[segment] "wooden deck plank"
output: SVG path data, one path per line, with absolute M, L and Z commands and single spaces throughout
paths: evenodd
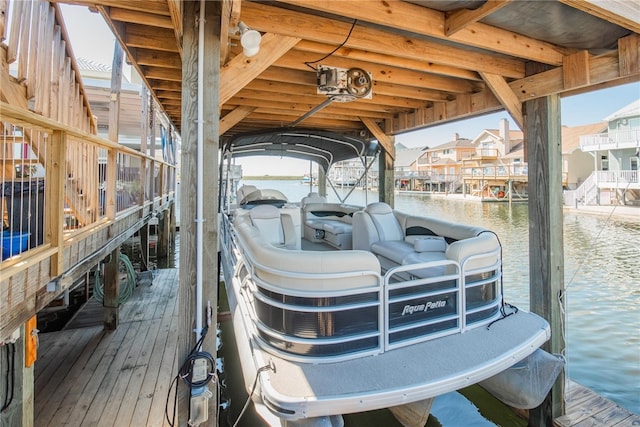
M 177 270 L 159 270 L 152 284 L 137 287 L 129 302 L 122 306 L 121 323 L 117 330 L 110 333 L 103 331 L 101 326 L 81 329 L 70 329 L 49 334 L 43 339 L 48 351 L 41 353 L 42 357 L 36 364 L 40 387 L 36 389 L 36 407 L 40 409 L 35 417 L 35 426 L 90 426 L 167 425 L 164 416 L 165 403 L 168 389 L 177 369 L 176 355 L 178 335 Z M 102 323 L 102 310 L 97 310 L 96 315 Z M 91 323 L 90 315 L 85 320 Z
M 39 334 L 38 359 L 34 372 L 35 388 L 42 388 L 48 382 L 51 375 L 56 368 L 55 360 L 56 356 L 60 356 L 68 346 L 69 343 L 76 342 L 75 337 L 81 335 L 83 331 L 78 331 L 74 334 L 59 332 L 52 332 Z
M 161 318 L 160 330 L 154 344 L 151 357 L 149 361 L 148 368 L 141 387 L 132 418 L 135 420 L 144 420 L 145 425 L 149 425 L 147 421 L 151 407 L 154 398 L 161 398 L 165 396 L 157 396 L 156 389 L 161 370 L 161 363 L 168 347 L 167 346 L 172 324 L 174 320 L 173 315 L 176 304 L 175 294 L 169 293 L 167 296 L 168 302 L 164 308 Z
M 72 409 L 68 411 L 59 410 L 53 418 L 51 416 L 49 425 L 56 425 L 52 423 L 59 420 L 71 424 L 80 425 L 92 403 L 97 392 L 101 388 L 101 383 L 113 360 L 121 343 L 125 338 L 129 330 L 128 325 L 123 325 L 115 331 L 104 332 L 103 339 L 104 345 L 102 353 L 96 352 L 95 357 L 98 361 L 97 366 L 90 371 L 84 372 L 85 378 L 81 393 L 77 398 L 72 394 L 68 395 L 69 399 L 62 404 L 64 405 L 69 402 L 73 403 Z M 69 387 L 69 385 L 61 384 L 61 387 Z M 37 401 L 38 395 L 35 396 Z
M 145 321 L 150 322 L 149 332 L 146 339 L 135 367 L 131 373 L 131 377 L 127 388 L 125 392 L 126 396 L 137 396 L 138 399 L 129 399 L 120 407 L 117 417 L 114 423 L 115 426 L 130 425 L 132 420 L 137 420 L 133 415 L 138 400 L 141 395 L 141 389 L 145 379 L 147 376 L 151 378 L 158 375 L 156 371 L 155 373 L 151 370 L 150 361 L 154 350 L 163 350 L 166 343 L 166 338 L 163 339 L 161 333 L 161 321 L 154 316 L 158 310 L 163 310 L 173 302 L 169 300 L 169 294 L 166 286 L 159 286 L 155 287 L 151 286 L 143 286 L 141 290 L 145 295 L 150 295 L 148 306 L 144 313 Z
M 138 332 L 132 344 L 127 351 L 123 347 L 120 351 L 127 354 L 117 375 L 112 376 L 115 380 L 114 384 L 112 388 L 101 416 L 97 424 L 98 427 L 110 427 L 114 425 L 127 425 L 114 423 L 120 410 L 129 404 L 132 399 L 125 398 L 127 389 L 131 379 L 133 371 L 138 365 L 138 360 L 143 351 L 147 338 L 152 331 L 152 322 L 148 320 L 143 321 L 137 321 L 132 323 L 139 323 Z
M 101 339 L 100 343 L 92 353 L 91 356 L 83 366 L 77 365 L 77 369 L 76 379 L 70 383 L 65 385 L 68 390 L 64 399 L 59 406 L 57 412 L 50 419 L 49 425 L 54 426 L 63 425 L 68 422 L 76 404 L 84 397 L 85 390 L 94 377 L 93 374 L 99 369 L 100 364 L 109 353 L 108 351 L 109 347 L 122 341 L 127 328 L 122 328 L 122 331 L 112 332 L 108 332 L 103 330 L 102 326 L 94 327 L 99 331 L 99 335 Z
M 566 414 L 554 420 L 555 425 L 561 427 L 590 427 L 601 426 L 603 427 L 640 425 L 640 416 L 632 413 L 593 391 L 573 381 L 569 381 L 567 388 L 567 401 Z
M 68 345 L 57 354 L 55 356 L 47 376 L 41 378 L 46 381 L 40 389 L 42 397 L 34 407 L 34 417 L 39 416 L 40 412 L 52 414 L 54 413 L 63 397 L 64 392 L 61 392 L 59 385 L 68 382 L 72 382 L 74 377 L 71 373 L 76 362 L 83 363 L 84 357 L 83 349 L 88 346 L 91 352 L 99 342 L 99 339 L 95 339 L 96 331 L 87 329 L 88 330 L 81 330 L 79 334 L 74 334 L 75 340 L 72 345 Z
M 178 370 L 177 354 L 178 346 L 178 312 L 179 306 L 176 295 L 176 301 L 172 315 L 172 319 L 170 329 L 164 354 L 161 362 L 160 369 L 147 422 L 147 426 L 168 426 L 164 414 L 167 395 L 172 381 Z M 169 410 L 174 409 L 170 401 Z

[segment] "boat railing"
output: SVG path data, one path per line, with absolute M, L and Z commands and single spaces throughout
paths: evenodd
M 223 244 L 226 258 L 233 257 L 233 261 L 227 260 L 225 265 L 228 269 L 234 264 L 234 279 L 244 296 L 244 305 L 249 309 L 256 339 L 264 349 L 288 359 L 316 363 L 348 359 L 382 352 L 483 326 L 499 318 L 502 299 L 500 249 L 468 257 L 460 263 L 454 260 L 443 260 L 398 266 L 390 269 L 382 276 L 378 271 L 367 271 L 354 267 L 353 271 L 331 272 L 314 272 L 292 271 L 285 266 L 295 264 L 295 256 L 309 252 L 272 249 L 288 261 L 279 266 L 265 265 L 252 254 L 250 246 L 229 222 L 229 217 L 223 215 Z M 318 257 L 337 252 L 313 252 Z M 348 284 L 343 287 L 336 286 L 341 280 Z M 340 256 L 345 257 L 348 251 L 341 251 Z M 364 279 L 359 283 L 353 280 Z
M 386 306 L 385 315 L 385 350 L 388 350 L 457 333 L 462 333 L 469 329 L 485 325 L 499 317 L 502 300 L 499 248 L 494 251 L 467 257 L 461 264 L 453 260 L 435 261 L 398 266 L 388 270 L 383 279 Z M 471 268 L 478 260 L 496 259 L 494 263 L 475 268 Z

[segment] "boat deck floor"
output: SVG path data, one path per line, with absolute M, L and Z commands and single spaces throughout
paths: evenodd
M 103 331 L 101 310 L 93 310 L 91 302 L 87 305 L 88 311 L 98 312 L 98 325 L 41 334 L 39 340 L 39 352 L 34 374 L 35 378 L 34 426 L 168 426 L 164 416 L 167 392 L 177 370 L 176 353 L 178 337 L 178 312 L 177 305 L 178 283 L 178 269 L 158 270 L 153 282 L 139 285 L 128 302 L 121 306 L 119 327 L 113 332 Z M 87 320 L 75 323 L 91 324 Z
M 263 393 L 273 404 L 286 409 L 300 411 L 311 417 L 326 414 L 359 412 L 421 400 L 441 394 L 468 386 L 499 372 L 494 364 L 513 349 L 536 348 L 545 341 L 545 323 L 539 318 L 523 311 L 494 323 L 490 328 L 480 327 L 466 333 L 464 339 L 458 334 L 448 336 L 373 356 L 367 356 L 340 362 L 313 364 L 286 360 L 254 347 L 254 357 L 265 365 L 273 363 L 275 371 L 263 372 Z M 249 341 L 236 332 L 236 341 L 245 347 Z M 517 357 L 506 366 L 518 362 Z M 242 315 L 238 309 L 234 316 Z M 265 389 L 265 379 L 269 387 Z

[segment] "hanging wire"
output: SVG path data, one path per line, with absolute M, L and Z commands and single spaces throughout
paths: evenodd
M 359 20 L 355 19 L 354 20 L 350 29 L 344 41 L 333 50 L 332 51 L 321 58 L 317 60 L 304 62 L 304 64 L 315 71 L 317 71 L 317 67 L 316 69 L 312 64 L 315 64 L 322 61 L 332 55 L 346 44 L 350 37 L 358 21 Z

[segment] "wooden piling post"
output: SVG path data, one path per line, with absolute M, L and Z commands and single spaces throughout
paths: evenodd
M 530 269 L 530 309 L 547 320 L 551 326 L 551 338 L 542 348 L 553 354 L 564 354 L 565 349 L 563 312 L 566 305 L 564 281 L 562 182 L 561 130 L 560 99 L 557 94 L 525 102 L 525 132 L 526 150 L 529 167 L 528 175 L 529 183 L 529 247 Z M 560 373 L 545 403 L 530 412 L 529 426 L 542 426 L 551 425 L 552 420 L 564 414 L 564 372 Z
M 199 21 L 200 2 L 183 2 L 182 113 L 182 167 L 180 199 L 181 229 L 179 308 L 179 319 L 178 365 L 183 363 L 195 343 L 196 307 L 197 228 L 195 220 L 203 220 L 202 296 L 203 314 L 208 301 L 216 311 L 218 283 L 218 168 L 205 166 L 203 170 L 204 184 L 207 190 L 203 208 L 203 219 L 196 218 L 197 170 L 197 144 L 203 144 L 204 157 L 208 164 L 218 164 L 220 107 L 220 19 L 219 2 L 203 2 L 206 6 L 205 22 L 197 25 L 205 25 L 204 55 L 202 96 L 204 119 L 204 141 L 198 141 L 197 133 L 198 71 L 198 26 L 192 24 Z M 189 394 L 185 387 L 180 387 L 178 398 L 178 425 L 187 425 L 189 409 Z M 216 357 L 215 317 L 211 328 L 201 348 Z M 208 403 L 209 417 L 207 425 L 217 425 L 216 413 L 218 406 L 215 396 Z M 202 319 L 205 326 L 206 319 Z
M 119 259 L 120 251 L 118 246 L 111 254 L 105 266 L 105 270 L 103 287 L 104 291 L 103 301 L 104 313 L 104 328 L 107 330 L 115 330 L 119 323 Z

